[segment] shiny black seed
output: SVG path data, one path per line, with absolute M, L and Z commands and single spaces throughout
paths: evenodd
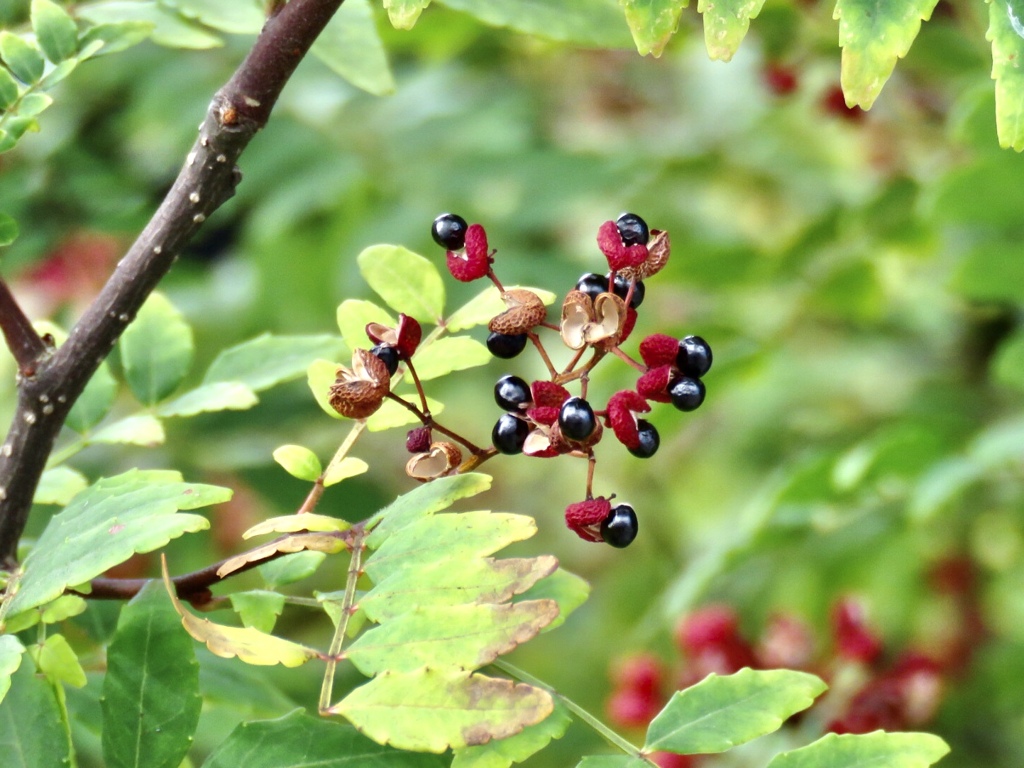
M 706 392 L 704 384 L 698 379 L 683 376 L 670 383 L 668 390 L 673 406 L 682 411 L 692 411 L 698 408 L 704 401 Z
M 649 237 L 649 228 L 645 221 L 640 217 L 632 213 L 622 213 L 617 220 L 616 224 L 623 242 L 627 246 L 639 244 L 647 244 Z
M 522 453 L 524 443 L 530 431 L 529 425 L 523 420 L 510 413 L 506 413 L 499 418 L 492 430 L 492 442 L 495 448 L 501 453 L 511 455 Z
M 621 275 L 617 274 L 615 279 L 613 292 L 625 301 L 629 289 L 630 280 Z M 641 280 L 637 280 L 629 306 L 635 309 L 639 307 L 643 301 L 645 294 L 645 285 Z
M 510 359 L 515 357 L 521 353 L 525 347 L 527 342 L 527 336 L 525 333 L 521 334 L 504 334 L 493 332 L 488 335 L 486 341 L 486 345 L 491 354 L 502 359 Z
M 708 372 L 712 365 L 713 359 L 712 350 L 708 344 L 702 337 L 690 335 L 680 340 L 676 363 L 680 371 L 686 376 L 693 378 L 700 378 Z
M 581 276 L 576 285 L 576 289 L 585 293 L 593 300 L 600 294 L 608 291 L 608 280 L 605 276 L 595 273 L 588 273 Z
M 370 349 L 370 352 L 384 362 L 391 377 L 396 373 L 399 362 L 399 355 L 397 349 L 393 346 L 382 344 L 378 344 Z
M 627 448 L 631 454 L 640 458 L 648 458 L 654 455 L 660 446 L 660 437 L 655 427 L 647 421 L 642 419 L 638 419 L 637 425 L 640 442 L 639 446 L 635 448 Z
M 558 419 L 559 427 L 563 436 L 570 440 L 579 441 L 585 440 L 595 431 L 597 424 L 596 417 L 592 408 L 588 402 L 579 397 L 573 397 L 565 401 L 560 410 Z
M 438 245 L 451 251 L 459 250 L 464 247 L 466 233 L 468 226 L 465 220 L 456 214 L 448 213 L 443 213 L 433 220 L 431 233 L 434 240 Z
M 625 548 L 634 541 L 638 532 L 638 521 L 634 510 L 630 505 L 620 504 L 612 509 L 606 519 L 601 523 L 600 530 L 603 540 L 610 545 L 619 548 Z
M 530 388 L 527 382 L 519 377 L 510 374 L 502 377 L 495 383 L 494 395 L 497 405 L 505 411 L 517 411 L 521 405 L 531 402 L 532 398 Z

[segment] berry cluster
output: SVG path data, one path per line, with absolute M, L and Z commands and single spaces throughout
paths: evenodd
M 495 357 L 511 360 L 532 344 L 548 369 L 548 379 L 529 382 L 511 373 L 500 378 L 493 389 L 496 402 L 503 411 L 491 431 L 492 448 L 481 448 L 440 425 L 430 414 L 411 359 L 422 336 L 418 322 L 402 314 L 396 329 L 370 324 L 366 331 L 374 347 L 354 352 L 352 368 L 340 368 L 330 395 L 331 405 L 343 415 L 362 419 L 373 413 L 387 397 L 397 401 L 416 414 L 423 426 L 409 432 L 406 446 L 413 455 L 406 468 L 409 475 L 419 481 L 470 470 L 496 454 L 519 454 L 539 458 L 567 455 L 588 460 L 585 498 L 565 508 L 567 526 L 585 540 L 626 547 L 637 537 L 637 512 L 629 504 L 611 504 L 616 495 L 595 497 L 592 491 L 596 461 L 594 449 L 608 429 L 635 457 L 648 458 L 657 452 L 661 441 L 655 426 L 640 416 L 651 411 L 651 402 L 671 403 L 680 411 L 694 411 L 705 399 L 704 376 L 713 364 L 711 348 L 699 335 L 678 339 L 661 333 L 648 336 L 639 344 L 639 362 L 620 348 L 632 332 L 647 291 L 644 280 L 659 272 L 669 260 L 670 246 L 667 231 L 651 230 L 642 218 L 629 212 L 600 226 L 596 243 L 607 261 L 609 272 L 584 274 L 563 299 L 559 324 L 547 323 L 547 309 L 538 294 L 525 288 L 505 288 L 494 273 L 494 255 L 483 227 L 448 212 L 435 218 L 431 230 L 434 241 L 446 251 L 446 265 L 453 278 L 465 282 L 487 278 L 496 286 L 506 309 L 489 320 L 486 346 Z M 635 388 L 614 393 L 602 408 L 596 408 L 588 396 L 589 374 L 600 361 L 609 356 L 621 359 L 639 372 Z M 407 367 L 420 394 L 420 407 L 391 393 L 389 383 L 401 364 Z M 567 366 L 557 369 L 538 332 L 553 330 L 572 354 Z M 433 441 L 434 429 L 451 440 Z M 463 451 L 454 443 L 459 443 L 473 455 L 463 462 Z M 578 382 L 579 395 L 565 388 Z

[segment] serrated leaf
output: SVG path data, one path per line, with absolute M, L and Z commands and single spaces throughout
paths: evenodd
M 571 718 L 565 707 L 556 700 L 552 713 L 541 722 L 525 728 L 519 734 L 479 746 L 468 747 L 455 750 L 451 768 L 508 768 L 514 763 L 521 762 L 546 747 L 550 741 L 563 736 L 571 722 Z
M 107 672 L 104 678 L 101 705 L 103 716 L 102 743 L 106 768 L 177 768 L 189 750 L 203 704 L 199 692 L 199 667 L 196 662 L 193 643 L 178 627 L 180 619 L 161 584 L 151 580 L 121 611 L 115 635 L 107 650 Z
M 271 518 L 252 527 L 242 534 L 242 539 L 247 539 L 257 536 L 272 533 L 292 533 L 304 531 L 313 532 L 338 532 L 350 529 L 352 524 L 342 519 L 329 516 L 310 513 L 304 513 Z
M 19 640 L 12 634 L 0 635 L 0 703 L 4 698 L 11 686 L 11 677 L 18 669 L 21 664 L 25 649 Z
M 369 549 L 376 549 L 390 536 L 396 531 L 407 525 L 433 513 L 448 508 L 457 500 L 477 495 L 486 491 L 490 488 L 492 480 L 490 476 L 480 473 L 466 473 L 468 474 L 444 477 L 422 485 L 417 488 L 402 495 L 389 505 L 376 513 L 367 522 L 367 528 L 372 530 L 372 534 L 365 540 Z
M 516 595 L 525 592 L 539 580 L 553 573 L 557 567 L 557 560 L 551 556 L 545 555 L 535 558 L 515 558 L 496 560 L 492 558 L 446 561 L 428 567 L 399 571 L 378 584 L 359 601 L 360 607 L 372 621 L 380 623 L 394 618 L 418 606 L 423 607 L 457 605 L 468 603 L 504 603 Z
M 330 710 L 344 716 L 362 732 L 379 743 L 387 743 L 400 749 L 440 753 L 446 749 L 473 746 L 512 735 L 548 716 L 554 707 L 551 697 L 546 691 L 526 685 L 456 670 L 421 669 L 410 673 L 386 673 L 357 688 Z
M 211 364 L 203 379 L 205 385 L 215 382 L 241 382 L 255 392 L 260 392 L 284 382 L 300 378 L 315 358 L 340 355 L 344 348 L 337 337 L 325 335 L 305 336 L 276 336 L 264 334 L 253 339 L 222 351 Z
M 169 8 L 164 7 L 154 0 L 111 0 L 79 6 L 78 15 L 96 24 L 118 23 L 128 21 L 152 24 L 152 39 L 157 44 L 174 48 L 197 49 L 206 49 L 223 45 L 223 41 L 220 37 L 201 25 L 187 20 Z
M 233 608 L 239 615 L 244 625 L 268 633 L 272 631 L 278 617 L 282 613 L 285 603 L 285 596 L 277 592 L 262 590 L 254 590 L 245 592 L 234 593 L 229 596 Z
M 346 457 L 340 462 L 330 464 L 327 469 L 322 482 L 325 487 L 329 487 L 351 477 L 364 473 L 369 470 L 369 465 L 364 461 L 355 457 Z
M 331 554 L 345 550 L 345 543 L 341 538 L 328 532 L 297 533 L 253 549 L 225 560 L 216 571 L 220 579 L 245 567 L 251 563 L 258 562 L 283 553 L 290 554 L 305 551 L 312 551 Z
M 102 42 L 101 46 L 95 52 L 95 56 L 111 54 L 123 51 L 143 41 L 151 36 L 155 28 L 155 24 L 147 21 L 123 21 L 97 24 L 88 28 L 80 38 L 79 43 L 82 47 L 89 46 L 96 42 Z
M 705 43 L 709 56 L 712 60 L 730 61 L 748 31 L 750 20 L 756 17 L 764 4 L 764 0 L 708 0 L 698 0 L 698 10 L 702 15 L 704 30 Z
M 4 29 L 0 34 L 0 56 L 16 77 L 26 84 L 36 83 L 43 75 L 45 63 L 37 48 L 20 36 Z
M 23 563 L 24 574 L 10 608 L 10 615 L 41 605 L 60 596 L 67 587 L 83 584 L 138 552 L 148 552 L 162 547 L 170 540 L 183 534 L 209 528 L 209 522 L 200 515 L 178 514 L 178 510 L 189 510 L 226 501 L 231 497 L 231 490 L 217 486 L 185 483 L 178 472 L 151 470 L 131 470 L 118 476 L 102 479 L 76 496 L 64 510 L 54 516 Z
M 42 646 L 31 646 L 28 650 L 35 662 L 38 671 L 46 676 L 54 684 L 64 683 L 80 688 L 86 684 L 86 677 L 77 656 L 71 648 L 66 639 L 61 634 L 52 634 L 47 637 Z
M 8 245 L 15 241 L 19 234 L 19 228 L 15 219 L 7 214 L 0 212 L 0 246 Z
M 206 619 L 201 619 L 186 609 L 177 598 L 164 561 L 163 566 L 163 582 L 174 608 L 187 632 L 196 640 L 204 643 L 213 654 L 225 658 L 236 657 L 247 664 L 268 666 L 281 664 L 286 667 L 297 667 L 320 655 L 316 650 L 257 630 L 250 627 L 241 628 L 218 625 Z
M 119 346 L 125 377 L 129 387 L 139 402 L 145 405 L 155 405 L 172 393 L 182 381 L 190 368 L 194 352 L 193 331 L 182 314 L 163 294 L 153 292 L 120 338 Z
M 162 423 L 156 418 L 149 414 L 139 414 L 131 416 L 110 424 L 97 431 L 89 437 L 89 443 L 103 443 L 130 444 L 144 446 L 153 446 L 162 444 L 165 440 L 165 434 Z
M 240 382 L 215 382 L 208 384 L 204 384 L 160 405 L 156 410 L 157 414 L 164 417 L 187 417 L 206 412 L 216 412 L 226 410 L 246 410 L 258 404 L 258 397 L 248 386 Z
M 625 12 L 626 19 L 638 51 L 642 55 L 660 56 L 672 35 L 676 32 L 682 9 L 688 6 L 689 0 L 620 0 Z
M 63 506 L 70 502 L 74 496 L 88 487 L 88 480 L 79 472 L 67 466 L 59 466 L 45 471 L 41 477 L 32 502 L 38 504 L 53 504 Z
M 190 20 L 194 20 L 214 29 L 233 34 L 257 34 L 262 28 L 266 20 L 262 5 L 253 0 L 169 0 L 169 4 Z
M 11 678 L 11 687 L 0 704 L 0 752 L 3 756 L 4 768 L 66 768 L 72 764 L 72 746 L 62 706 L 57 697 L 57 690 L 41 677 L 36 676 L 31 663 L 22 663 Z
M 551 599 L 559 605 L 559 616 L 541 631 L 547 632 L 563 624 L 570 614 L 586 602 L 590 593 L 590 584 L 583 578 L 559 568 L 548 577 L 540 580 L 516 599 L 520 600 Z
M 848 104 L 870 108 L 893 71 L 897 60 L 907 54 L 920 29 L 922 20 L 929 19 L 938 0 L 915 0 L 899 3 L 888 3 L 881 0 L 837 0 L 833 17 L 839 21 L 839 43 L 842 48 L 841 83 Z
M 274 588 L 300 581 L 311 576 L 316 571 L 326 558 L 326 554 L 322 552 L 310 551 L 304 551 L 282 557 L 267 563 L 259 567 L 259 571 L 267 586 Z
M 349 726 L 304 714 L 303 710 L 296 710 L 278 719 L 240 723 L 232 732 L 208 757 L 201 768 L 312 768 L 444 768 L 448 762 L 436 755 L 401 751 L 376 743 Z
M 1010 147 L 1019 152 L 1024 150 L 1024 73 L 1019 66 L 1024 54 L 1024 12 L 1014 0 L 989 0 L 989 26 L 986 37 L 991 43 L 993 63 L 991 77 L 995 80 L 996 114 L 997 131 L 1000 145 L 1005 148 Z
M 68 414 L 66 425 L 81 434 L 85 434 L 105 417 L 112 406 L 118 390 L 118 384 L 111 373 L 108 363 L 104 362 L 98 368 Z
M 468 302 L 453 313 L 446 321 L 445 326 L 448 331 L 452 333 L 488 323 L 495 316 L 505 311 L 507 307 L 501 298 L 501 294 L 494 285 L 487 287 Z M 506 286 L 506 290 L 520 289 L 524 288 L 536 294 L 546 306 L 552 304 L 556 298 L 555 294 L 547 290 L 534 287 L 522 286 Z
M 602 48 L 624 48 L 630 46 L 631 40 L 617 0 L 440 0 L 446 6 L 465 12 L 490 25 L 509 28 L 551 39 Z
M 453 561 L 461 558 L 482 557 L 490 555 L 511 543 L 529 538 L 536 532 L 536 523 L 532 518 L 521 515 L 485 512 L 468 512 L 457 514 L 433 515 L 413 522 L 395 532 L 381 543 L 378 549 L 365 561 L 364 570 L 375 583 L 402 569 L 422 566 L 446 560 Z M 445 542 L 443 547 L 438 546 L 438 542 Z
M 433 340 L 412 358 L 416 372 L 421 381 L 425 381 L 441 377 L 453 371 L 463 370 L 487 364 L 493 359 L 491 354 L 485 345 L 468 336 L 450 336 Z
M 378 432 L 420 423 L 419 419 L 416 415 L 400 404 L 392 400 L 385 400 L 380 409 L 367 419 L 366 425 L 369 432 Z M 435 416 L 444 411 L 444 404 L 428 396 L 427 403 L 429 411 Z M 404 397 L 409 400 L 418 403 L 418 396 L 412 393 L 405 393 Z
M 431 0 L 384 0 L 384 7 L 388 13 L 390 22 L 397 29 L 409 30 L 413 28 L 420 14 L 429 4 Z
M 349 299 L 342 302 L 337 309 L 336 317 L 338 326 L 345 344 L 351 350 L 359 348 L 369 348 L 371 344 L 365 332 L 366 325 L 370 323 L 378 323 L 390 328 L 396 327 L 397 321 L 387 310 L 370 301 Z
M 843 735 L 829 734 L 803 748 L 779 754 L 768 764 L 768 768 L 870 768 L 925 768 L 935 763 L 950 751 L 944 740 L 931 734 L 910 732 L 904 733 L 888 733 L 877 731 L 872 733 L 860 735 Z
M 58 5 L 50 0 L 32 0 L 30 10 L 31 23 L 39 45 L 45 55 L 52 63 L 57 64 L 74 55 L 77 51 L 77 27 L 71 17 Z
M 445 297 L 444 283 L 435 265 L 429 260 L 401 246 L 381 244 L 368 247 L 358 255 L 357 260 L 361 274 L 373 290 L 394 310 L 412 317 L 423 323 L 437 324 L 443 316 Z
M 478 669 L 535 636 L 558 615 L 558 606 L 552 600 L 522 602 L 515 605 L 471 604 L 414 608 L 389 621 L 364 633 L 343 653 L 364 675 L 373 676 L 387 671 L 410 672 L 424 666 Z
M 313 44 L 311 52 L 336 73 L 357 87 L 377 96 L 393 93 L 395 84 L 368 0 L 346 0 Z
M 296 478 L 312 482 L 317 480 L 322 473 L 322 466 L 316 454 L 304 446 L 290 444 L 278 447 L 273 452 L 273 458 L 288 473 Z
M 828 688 L 821 679 L 810 674 L 788 670 L 754 670 L 747 668 L 725 677 L 712 673 L 699 683 L 676 693 L 649 725 L 645 747 L 649 751 L 661 750 L 684 754 L 703 754 L 721 752 L 778 729 L 788 717 L 811 706 L 815 698 Z

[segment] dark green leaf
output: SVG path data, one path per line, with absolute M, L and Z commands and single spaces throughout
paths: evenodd
M 1024 304 L 1024 259 L 1020 259 L 1017 243 L 1010 239 L 988 239 L 970 251 L 962 261 L 953 285 L 967 298 L 983 302 L 1011 302 Z
M 779 754 L 768 764 L 768 768 L 875 768 L 879 766 L 886 768 L 926 768 L 939 760 L 950 750 L 943 740 L 934 735 L 922 733 L 888 733 L 877 731 L 872 733 L 860 735 L 842 735 L 830 734 L 803 748 Z
M 77 51 L 77 27 L 71 17 L 58 5 L 50 0 L 31 0 L 31 21 L 39 46 L 50 61 L 57 64 L 74 55 Z
M 258 337 L 222 351 L 209 367 L 203 379 L 204 383 L 237 381 L 246 385 L 255 392 L 260 392 L 281 383 L 300 378 L 317 357 L 335 357 L 341 354 L 343 346 L 337 337 L 324 335 L 312 336 L 275 336 L 264 334 Z
M 32 84 L 38 81 L 43 75 L 45 63 L 37 48 L 22 37 L 9 31 L 0 31 L 0 56 L 14 75 L 27 84 Z
M 161 293 L 152 293 L 123 334 L 119 343 L 122 363 L 126 380 L 135 397 L 144 405 L 153 405 L 163 400 L 176 389 L 186 375 L 191 364 L 194 350 L 192 330 L 180 312 Z
M 378 34 L 369 0 L 346 0 L 313 45 L 311 52 L 335 72 L 356 86 L 375 95 L 384 95 L 394 91 L 395 85 L 387 60 L 383 44 Z
M 4 768 L 67 768 L 72 758 L 70 735 L 64 723 L 64 715 L 55 690 L 45 679 L 36 675 L 32 662 L 22 664 L 11 678 L 11 688 L 0 704 L 0 753 L 3 757 Z

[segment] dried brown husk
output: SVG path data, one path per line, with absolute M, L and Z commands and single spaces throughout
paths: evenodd
M 504 292 L 501 297 L 507 307 L 505 311 L 491 319 L 488 325 L 490 331 L 514 336 L 531 330 L 544 321 L 546 314 L 546 308 L 539 296 L 531 291 L 524 289 L 511 289 Z
M 406 472 L 408 476 L 419 481 L 424 482 L 443 476 L 461 463 L 462 459 L 462 452 L 454 443 L 442 441 L 432 443 L 429 451 L 417 454 L 410 458 L 406 466 Z

